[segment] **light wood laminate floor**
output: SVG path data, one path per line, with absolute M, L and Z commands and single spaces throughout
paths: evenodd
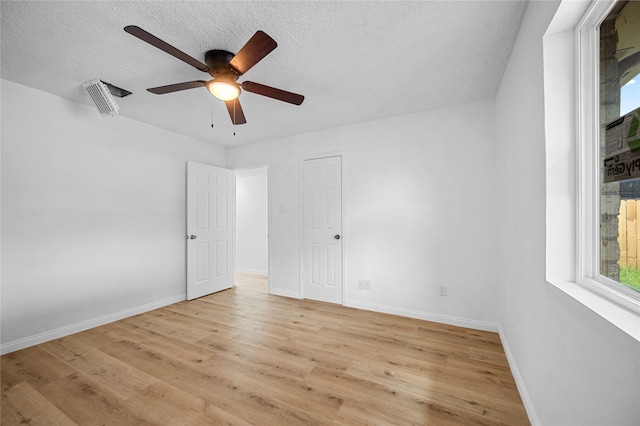
M 265 277 L 240 275 L 238 287 L 192 301 L 176 304 L 2 356 L 1 360 L 2 382 L 1 425 L 33 424 L 78 425 L 197 425 L 230 424 L 285 425 L 317 424 L 520 425 L 529 423 L 497 334 L 355 309 L 337 305 L 267 295 Z

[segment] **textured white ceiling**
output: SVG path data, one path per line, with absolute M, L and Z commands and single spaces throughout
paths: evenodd
M 121 115 L 182 134 L 228 146 L 253 142 L 494 97 L 517 34 L 526 3 L 519 1 L 427 1 L 420 2 L 370 1 L 343 2 L 289 1 L 276 2 L 152 1 L 123 2 L 106 1 L 1 1 L 1 78 L 90 105 L 94 105 L 81 83 L 97 78 L 134 92 L 126 98 L 116 98 Z M 205 74 L 123 31 L 125 25 L 137 25 L 202 62 L 206 51 L 221 48 L 236 53 L 257 30 L 263 30 L 278 42 L 278 47 L 241 78 L 305 95 L 306 99 L 300 107 L 245 92 L 240 98 L 248 123 L 233 128 L 223 102 L 216 100 L 203 88 L 162 95 L 150 94 L 145 88 L 186 81 L 208 79 Z

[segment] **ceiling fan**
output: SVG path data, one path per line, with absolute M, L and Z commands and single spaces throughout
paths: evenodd
M 300 106 L 305 96 L 246 80 L 239 85 L 236 80 L 245 73 L 277 47 L 277 43 L 268 35 L 262 31 L 257 31 L 241 49 L 237 54 L 222 50 L 208 50 L 205 55 L 205 64 L 151 34 L 139 27 L 131 25 L 124 28 L 126 32 L 177 58 L 201 71 L 208 73 L 213 78 L 207 81 L 199 80 L 179 83 L 146 89 L 151 93 L 158 94 L 165 94 L 200 87 L 205 87 L 216 97 L 224 101 L 233 124 L 245 124 L 246 120 L 238 98 L 242 88 L 246 91 Z

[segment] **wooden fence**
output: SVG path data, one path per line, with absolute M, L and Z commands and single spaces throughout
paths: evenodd
M 634 268 L 640 268 L 640 263 L 639 259 L 640 251 L 640 222 L 639 218 L 640 208 L 640 200 L 629 200 L 620 200 L 619 220 L 618 225 L 618 240 L 620 248 L 620 258 L 618 262 L 620 266 L 628 266 Z

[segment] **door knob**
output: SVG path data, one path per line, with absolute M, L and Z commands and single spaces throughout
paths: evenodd
M 197 236 L 192 234 L 192 235 L 189 236 L 190 240 L 191 238 L 192 240 L 197 238 Z
M 337 234 L 333 237 L 337 240 L 339 240 L 341 238 L 339 234 Z

